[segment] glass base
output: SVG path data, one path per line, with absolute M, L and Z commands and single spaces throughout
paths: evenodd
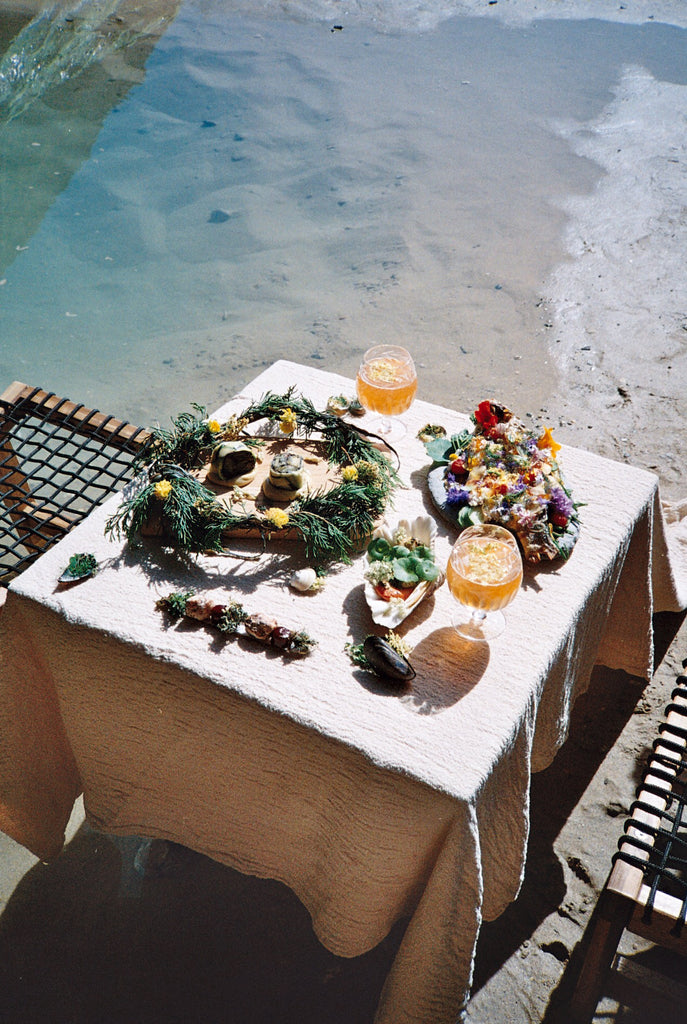
M 496 611 L 486 614 L 461 606 L 454 613 L 452 621 L 454 629 L 462 638 L 470 641 L 487 642 L 496 638 L 504 631 L 506 622 L 502 612 Z
M 406 436 L 407 428 L 403 422 L 395 418 L 376 417 L 364 423 L 365 429 L 374 434 L 378 435 L 386 442 L 393 444 Z

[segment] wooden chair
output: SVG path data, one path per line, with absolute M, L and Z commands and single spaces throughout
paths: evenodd
M 132 478 L 132 460 L 149 437 L 147 431 L 36 387 L 14 382 L 0 396 L 0 590 L 7 587 L 12 580 L 107 497 Z
M 612 869 L 591 923 L 587 948 L 570 1006 L 569 1019 L 577 1024 L 589 1024 L 611 974 L 611 967 L 624 929 L 664 948 L 687 954 L 687 676 L 680 675 L 661 724 L 639 788 L 616 853 Z M 652 997 L 656 1020 L 665 1019 L 670 1008 L 668 994 L 674 998 L 678 989 L 684 1016 L 680 1019 L 687 1020 L 687 987 L 672 984 L 655 987 Z M 662 993 L 666 996 L 663 1012 L 659 1006 Z

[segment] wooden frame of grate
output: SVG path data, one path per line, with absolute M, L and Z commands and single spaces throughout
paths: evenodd
M 40 389 L 15 381 L 0 396 L 0 586 L 5 587 L 49 547 L 64 536 L 95 507 L 132 478 L 132 461 L 150 435 L 146 430 Z
M 588 945 L 570 1006 L 570 1021 L 587 1024 L 593 1017 L 624 930 L 643 937 L 662 947 L 683 954 L 687 952 L 687 676 L 680 675 L 654 742 L 637 795 L 613 860 L 613 866 L 595 912 Z

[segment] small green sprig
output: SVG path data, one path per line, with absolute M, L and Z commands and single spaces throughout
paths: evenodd
M 76 553 L 70 557 L 68 564 L 60 578 L 63 582 L 69 582 L 79 580 L 95 574 L 97 570 L 97 561 L 95 556 L 91 553 Z
M 217 619 L 216 624 L 219 631 L 225 634 L 230 635 L 238 633 L 241 625 L 248 618 L 248 614 L 241 603 L 232 599 L 223 608 Z
M 351 643 L 349 642 L 344 645 L 344 650 L 349 656 L 353 664 L 367 671 L 373 672 L 373 670 L 369 663 L 367 658 L 364 653 L 364 641 L 357 643 Z
M 157 608 L 166 612 L 174 619 L 179 619 L 184 617 L 186 610 L 186 605 L 189 598 L 193 596 L 193 591 L 180 591 L 171 593 L 165 597 L 160 598 L 156 603 Z
M 313 647 L 317 645 L 317 641 L 313 638 L 304 630 L 299 630 L 291 634 L 290 644 L 292 652 L 296 654 L 307 654 Z
M 176 463 L 183 468 L 191 468 L 203 460 L 204 456 L 210 452 L 215 442 L 215 435 L 210 431 L 206 408 L 192 402 L 193 412 L 183 412 L 172 420 L 172 429 L 168 430 L 158 427 L 151 432 L 151 438 L 136 458 L 139 465 L 148 465 L 161 462 L 168 463 Z

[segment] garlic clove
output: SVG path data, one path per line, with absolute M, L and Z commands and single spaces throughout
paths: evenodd
M 317 575 L 314 569 L 308 567 L 294 572 L 290 580 L 290 586 L 294 589 L 301 592 L 305 592 L 311 589 L 317 581 Z

